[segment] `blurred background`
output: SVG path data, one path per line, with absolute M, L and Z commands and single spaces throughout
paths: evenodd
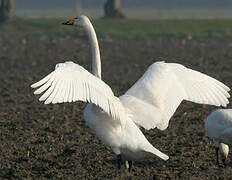
M 34 95 L 30 85 L 54 70 L 56 64 L 71 60 L 90 70 L 91 53 L 86 33 L 79 27 L 62 25 L 62 23 L 77 15 L 84 14 L 89 16 L 97 34 L 101 53 L 102 67 L 102 78 L 112 89 L 115 95 L 119 96 L 126 92 L 143 74 L 151 63 L 161 61 L 179 63 L 209 75 L 232 87 L 232 0 L 71 0 L 0 0 L 0 162 L 0 179 L 162 179 L 231 179 L 232 169 L 231 153 L 226 167 L 220 168 L 216 165 L 214 145 L 205 134 L 204 125 L 204 120 L 216 107 L 185 102 L 181 103 L 171 120 L 168 128 L 164 131 L 153 129 L 149 131 L 142 130 L 147 138 L 154 146 L 171 157 L 167 162 L 155 157 L 146 161 L 135 163 L 131 173 L 126 173 L 118 170 L 115 156 L 110 149 L 100 142 L 94 133 L 85 124 L 82 111 L 86 104 L 81 102 L 47 105 L 38 101 L 38 97 Z M 231 102 L 227 108 L 232 107 Z
M 231 8 L 232 8 L 232 0 L 141 0 L 112 0 L 117 4 L 121 5 L 116 5 L 127 17 L 132 18 L 152 19 L 169 18 L 231 18 L 232 14 Z M 104 5 L 106 2 L 106 0 L 49 0 L 50 1 L 42 0 L 38 1 L 34 0 L 16 0 L 15 2 L 16 14 L 20 16 L 27 17 L 69 17 L 75 15 L 75 11 L 80 11 L 90 16 L 95 18 L 104 16 Z

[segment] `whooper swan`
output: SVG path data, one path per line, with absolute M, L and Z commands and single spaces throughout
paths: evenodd
M 207 134 L 213 141 L 215 145 L 216 149 L 216 164 L 220 165 L 219 164 L 219 153 L 220 151 L 221 158 L 224 165 L 228 155 L 229 151 L 229 146 L 227 145 L 232 145 L 232 109 L 220 109 L 211 113 L 207 118 L 205 122 L 205 127 Z
M 117 155 L 119 169 L 121 164 L 121 160 L 129 162 L 129 171 L 132 166 L 132 161 L 140 160 L 155 155 L 166 161 L 169 157 L 161 152 L 150 144 L 141 131 L 139 127 L 147 129 L 157 128 L 164 131 L 168 126 L 169 120 L 172 116 L 180 103 L 184 100 L 188 100 L 194 102 L 214 105 L 219 106 L 225 106 L 228 104 L 229 88 L 217 80 L 199 72 L 189 69 L 179 64 L 171 63 L 157 62 L 151 65 L 140 79 L 123 95 L 119 97 L 115 97 L 110 87 L 101 80 L 101 65 L 99 48 L 97 39 L 94 28 L 89 20 L 86 16 L 80 16 L 62 24 L 80 26 L 84 28 L 88 36 L 91 45 L 92 57 L 92 71 L 93 75 L 79 65 L 69 61 L 64 63 L 57 64 L 54 71 L 38 82 L 30 86 L 33 88 L 38 88 L 33 94 L 39 94 L 43 93 L 39 100 L 45 102 L 45 104 L 81 101 L 89 103 L 84 110 L 84 118 L 87 124 L 96 134 L 99 139 L 105 144 L 111 147 L 112 151 Z

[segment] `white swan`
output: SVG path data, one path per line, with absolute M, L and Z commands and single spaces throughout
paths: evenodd
M 205 122 L 205 129 L 208 135 L 213 141 L 215 145 L 216 149 L 216 163 L 219 164 L 219 151 L 222 156 L 222 161 L 224 165 L 229 152 L 229 146 L 227 145 L 232 145 L 232 109 L 220 109 L 211 113 L 207 118 Z
M 70 25 L 82 26 L 87 33 L 90 41 L 92 52 L 92 71 L 93 75 L 79 65 L 72 62 L 68 62 L 57 64 L 55 70 L 38 82 L 30 86 L 33 88 L 38 88 L 33 94 L 39 94 L 43 93 L 39 100 L 45 102 L 45 104 L 81 101 L 89 102 L 84 111 L 84 118 L 87 124 L 96 134 L 100 140 L 111 148 L 118 158 L 119 168 L 121 163 L 121 158 L 129 161 L 129 171 L 132 165 L 132 160 L 140 160 L 155 155 L 166 161 L 169 157 L 158 150 L 150 144 L 138 127 L 143 127 L 146 129 L 158 128 L 162 130 L 167 128 L 170 119 L 179 105 L 184 99 L 192 102 L 210 104 L 218 106 L 225 106 L 228 104 L 229 88 L 217 80 L 199 72 L 189 69 L 179 64 L 171 63 L 157 62 L 151 65 L 140 79 L 123 95 L 119 97 L 115 97 L 110 87 L 100 79 L 101 75 L 101 66 L 100 55 L 97 38 L 92 24 L 86 16 L 82 16 L 73 19 L 63 24 Z

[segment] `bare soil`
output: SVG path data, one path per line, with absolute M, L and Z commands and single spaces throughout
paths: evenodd
M 215 166 L 215 150 L 213 144 L 206 135 L 204 129 L 204 121 L 208 114 L 217 108 L 209 105 L 204 106 L 184 101 L 179 107 L 171 120 L 168 128 L 164 131 L 157 130 L 143 131 L 147 138 L 154 146 L 170 156 L 169 161 L 164 161 L 156 157 L 143 162 L 135 162 L 131 174 L 124 170 L 118 170 L 116 164 L 116 158 L 110 149 L 102 144 L 84 123 L 82 111 L 85 106 L 85 103 L 77 103 L 54 105 L 45 105 L 38 101 L 29 85 L 51 72 L 57 63 L 71 60 L 89 69 L 91 56 L 87 40 L 85 36 L 75 36 L 47 35 L 1 32 L 0 37 L 0 179 L 232 179 L 232 155 L 229 156 L 226 168 Z M 173 37 L 161 38 L 157 37 L 151 38 L 122 38 L 106 36 L 99 38 L 101 51 L 103 78 L 112 88 L 116 95 L 121 95 L 142 75 L 150 64 L 157 61 L 176 62 L 212 76 L 232 87 L 232 38 L 215 38 L 198 40 L 178 39 Z

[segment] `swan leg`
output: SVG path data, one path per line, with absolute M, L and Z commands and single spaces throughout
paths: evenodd
M 224 166 L 228 165 L 226 163 L 226 158 L 224 157 L 222 157 L 222 161 Z
M 118 154 L 117 157 L 117 161 L 118 169 L 120 169 L 121 168 L 122 158 L 121 154 Z
M 124 164 L 126 169 L 129 169 L 129 164 L 127 160 L 125 160 Z
M 219 165 L 219 147 L 216 147 L 216 165 Z
M 125 168 L 129 171 L 127 172 L 131 172 L 132 166 L 132 161 L 130 159 L 129 161 L 125 161 Z
M 121 169 L 121 164 L 124 163 L 126 170 L 127 168 L 129 172 L 131 172 L 132 166 L 132 162 L 130 159 L 129 161 L 125 160 L 123 161 L 121 154 L 118 154 L 117 157 L 117 161 L 118 169 Z
M 131 160 L 129 161 L 128 162 L 129 166 L 128 170 L 130 173 L 132 168 L 133 162 Z

